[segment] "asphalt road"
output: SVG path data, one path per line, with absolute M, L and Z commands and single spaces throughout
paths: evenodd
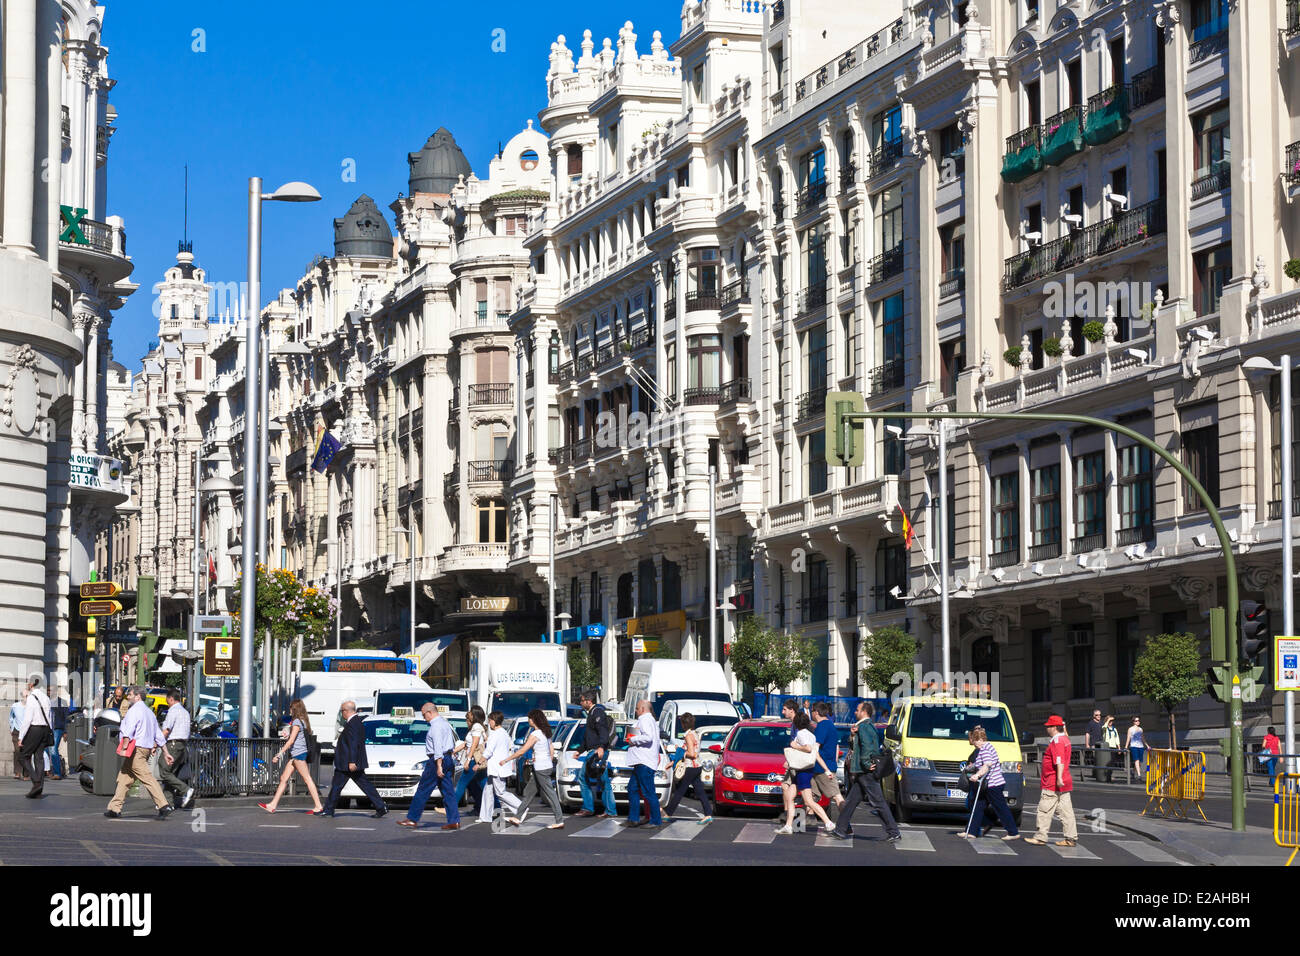
M 567 818 L 564 831 L 546 831 L 549 815 L 531 814 L 523 827 L 495 835 L 487 825 L 474 824 L 453 833 L 438 829 L 446 818 L 428 811 L 416 832 L 397 827 L 400 809 L 377 821 L 364 809 L 341 811 L 331 820 L 306 815 L 307 797 L 285 799 L 281 813 L 268 815 L 251 801 L 209 800 L 192 812 L 178 811 L 166 820 L 158 820 L 147 798 L 128 800 L 122 820 L 102 816 L 108 798 L 89 796 L 72 780 L 48 782 L 43 800 L 27 801 L 17 780 L 0 781 L 0 864 L 130 865 L 135 864 L 241 865 L 257 864 L 540 865 L 595 863 L 622 865 L 814 864 L 827 865 L 1092 865 L 1153 866 L 1190 865 L 1190 859 L 1137 834 L 1112 828 L 1099 831 L 1084 816 L 1093 808 L 1140 809 L 1144 799 L 1136 792 L 1083 790 L 1075 795 L 1081 838 L 1076 848 L 1038 847 L 1001 841 L 999 831 L 972 844 L 955 836 L 960 820 L 931 818 L 903 828 L 905 840 L 896 846 L 885 843 L 883 829 L 867 808 L 860 809 L 854 820 L 855 840 L 844 843 L 814 832 L 778 837 L 768 816 L 718 818 L 703 827 L 695 823 L 698 804 L 685 800 L 678 816 L 688 817 L 659 830 L 619 828 L 614 821 Z

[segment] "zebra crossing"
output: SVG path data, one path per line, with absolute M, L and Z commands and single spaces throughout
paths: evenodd
M 974 856 L 1024 857 L 1027 861 L 1050 854 L 1070 861 L 1101 862 L 1103 857 L 1092 850 L 1107 846 L 1119 851 L 1105 854 L 1113 862 L 1121 862 L 1172 865 L 1189 865 L 1152 843 L 1138 839 L 1121 839 L 1118 833 L 1083 833 L 1087 839 L 1072 847 L 1058 846 L 1053 842 L 1044 847 L 1004 841 L 996 836 L 967 841 L 957 838 L 950 827 L 921 827 L 902 825 L 900 842 L 891 845 L 882 843 L 883 829 L 880 824 L 859 822 L 856 827 L 857 839 L 844 842 L 818 829 L 815 833 L 780 836 L 773 822 L 728 820 L 700 825 L 695 819 L 665 821 L 662 828 L 651 832 L 650 841 L 686 843 L 705 837 L 705 842 L 770 845 L 780 840 L 806 846 L 809 834 L 814 849 L 850 850 L 867 846 L 875 850 L 902 853 L 934 853 L 940 848 L 947 850 L 949 842 L 958 848 L 957 853 L 969 852 Z M 622 819 L 608 818 L 580 827 L 570 818 L 565 832 L 554 834 L 558 837 L 578 839 L 617 839 L 645 831 L 626 828 Z M 496 835 L 520 838 L 546 832 L 547 819 L 528 820 L 518 827 L 508 827 Z M 880 830 L 875 839 L 867 839 L 867 832 Z M 719 842 L 719 836 L 730 837 Z

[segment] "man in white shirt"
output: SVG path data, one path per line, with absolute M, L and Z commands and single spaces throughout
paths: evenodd
M 440 790 L 448 822 L 442 826 L 442 830 L 457 830 L 460 826 L 460 817 L 454 779 L 454 764 L 453 755 L 457 743 L 455 731 L 432 702 L 425 702 L 420 713 L 429 726 L 425 740 L 426 762 L 406 816 L 397 825 L 409 828 L 416 828 L 429 798 L 435 788 Z
M 119 741 L 135 740 L 135 747 L 132 755 L 124 760 L 117 778 L 116 792 L 105 812 L 106 817 L 119 818 L 132 782 L 139 781 L 153 801 L 160 819 L 164 819 L 173 811 L 157 781 L 149 770 L 149 760 L 153 750 L 166 742 L 153 712 L 144 699 L 144 689 L 138 686 L 128 688 L 126 698 L 131 705 L 121 722 Z
M 167 691 L 168 708 L 161 731 L 167 742 L 163 754 L 164 763 L 159 766 L 159 779 L 163 790 L 182 797 L 175 805 L 186 809 L 192 802 L 194 790 L 178 777 L 178 772 L 186 763 L 186 741 L 190 738 L 191 717 L 181 700 L 180 690 L 173 688 Z
M 10 709 L 9 716 L 9 722 L 13 751 L 13 779 L 28 779 L 21 753 L 21 740 L 20 729 L 25 712 L 25 702 L 28 692 L 24 689 L 19 699 L 15 700 Z
M 41 677 L 33 674 L 29 681 L 24 714 L 19 731 L 24 769 L 31 779 L 32 786 L 26 797 L 39 798 L 42 794 L 45 771 L 45 748 L 53 743 L 49 699 L 41 688 Z
M 659 799 L 655 784 L 655 773 L 660 763 L 661 745 L 658 726 L 653 716 L 650 701 L 641 699 L 636 708 L 637 718 L 628 738 L 629 750 L 629 766 L 632 772 L 628 787 L 629 815 L 624 827 L 635 828 L 642 825 L 640 821 L 640 806 L 643 795 L 650 807 L 649 825 L 656 828 L 662 826 L 662 820 Z

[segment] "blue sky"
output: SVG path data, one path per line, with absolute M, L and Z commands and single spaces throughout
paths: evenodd
M 582 0 L 561 4 L 502 2 L 453 5 L 430 0 L 379 0 L 368 5 L 327 0 L 220 0 L 197 4 L 106 0 L 105 35 L 119 128 L 110 147 L 108 213 L 124 217 L 138 290 L 114 319 L 114 357 L 134 373 L 157 329 L 152 288 L 173 261 L 182 232 L 184 165 L 189 164 L 189 238 L 209 281 L 241 282 L 246 279 L 246 179 L 260 174 L 268 191 L 287 180 L 304 179 L 319 189 L 324 201 L 307 205 L 266 204 L 263 219 L 263 304 L 297 279 L 315 255 L 332 253 L 332 223 L 364 191 L 384 210 L 407 185 L 407 153 L 417 150 L 440 125 L 448 127 L 480 176 L 497 149 L 545 106 L 549 46 L 561 32 L 576 53 L 584 29 L 592 29 L 596 50 L 630 18 L 638 35 L 638 52 L 648 52 L 655 28 L 669 45 L 679 35 L 681 4 L 675 0 L 625 0 L 618 5 Z M 343 182 L 344 161 L 355 160 L 356 182 Z M 504 30 L 505 52 L 492 51 L 495 30 Z M 203 52 L 195 52 L 195 30 L 202 30 Z

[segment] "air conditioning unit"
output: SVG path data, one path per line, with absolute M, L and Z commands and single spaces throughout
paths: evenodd
M 1089 629 L 1072 629 L 1067 631 L 1066 636 L 1066 646 L 1069 648 L 1093 646 L 1094 640 L 1094 632 Z

